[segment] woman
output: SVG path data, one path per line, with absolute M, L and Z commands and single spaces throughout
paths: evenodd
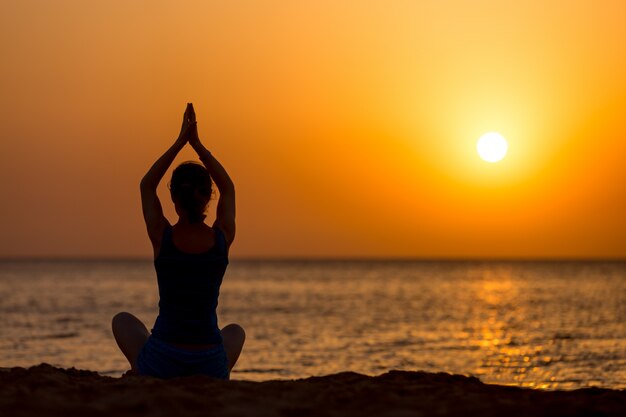
M 142 180 L 140 187 L 144 219 L 154 252 L 154 261 L 159 287 L 159 314 L 150 334 L 142 322 L 130 313 L 120 312 L 112 319 L 112 328 L 117 344 L 130 363 L 132 373 L 163 378 L 200 374 L 227 379 L 241 352 L 245 339 L 245 332 L 238 324 L 231 324 L 220 330 L 217 325 L 216 309 L 221 282 L 228 263 L 228 250 L 235 237 L 235 192 L 233 183 L 223 167 L 202 144 L 198 136 L 195 114 L 192 104 L 188 103 L 178 139 L 154 164 Z M 172 227 L 165 217 L 157 193 L 157 186 L 179 152 L 189 142 L 204 165 L 187 161 L 174 170 L 170 185 L 171 195 L 179 221 Z M 205 214 L 212 192 L 212 178 L 219 191 L 215 222 L 210 227 L 204 222 Z

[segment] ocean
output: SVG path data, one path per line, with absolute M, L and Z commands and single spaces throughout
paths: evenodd
M 477 376 L 482 382 L 550 389 L 571 389 L 593 386 L 617 389 L 626 389 L 626 262 L 348 261 L 305 261 L 233 260 L 224 279 L 218 312 L 221 327 L 235 321 L 247 330 L 247 342 L 231 378 L 252 380 L 291 379 L 348 371 L 376 375 L 392 370 L 443 372 Z M 0 262 L 0 367 L 29 366 L 45 362 L 56 366 L 95 370 L 104 375 L 120 376 L 129 366 L 117 347 L 110 329 L 110 318 L 119 311 L 132 312 L 151 328 L 157 313 L 158 294 L 152 261 L 102 260 L 4 260 Z

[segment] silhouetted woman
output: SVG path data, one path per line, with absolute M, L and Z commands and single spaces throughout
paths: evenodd
M 223 167 L 202 144 L 199 139 L 193 106 L 188 103 L 178 139 L 154 164 L 142 180 L 140 187 L 144 219 L 154 252 L 154 261 L 159 289 L 159 314 L 150 334 L 142 322 L 130 313 L 118 313 L 112 320 L 113 332 L 118 345 L 131 365 L 131 372 L 163 378 L 200 374 L 227 379 L 241 352 L 245 339 L 245 332 L 238 324 L 231 324 L 219 330 L 216 313 L 220 286 L 228 263 L 228 250 L 235 236 L 235 192 L 233 183 Z M 173 172 L 170 187 L 172 200 L 179 218 L 173 227 L 165 217 L 157 193 L 157 186 L 179 152 L 188 143 L 193 147 L 203 164 L 188 162 L 179 165 Z M 212 178 L 219 191 L 215 222 L 211 227 L 205 223 L 205 212 L 212 194 Z

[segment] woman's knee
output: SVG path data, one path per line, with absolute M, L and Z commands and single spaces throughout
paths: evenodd
M 130 313 L 126 312 L 120 312 L 113 316 L 111 324 L 114 331 L 115 331 L 115 329 L 125 325 L 133 321 L 137 320 L 135 316 Z
M 242 344 L 244 343 L 246 336 L 245 330 L 240 325 L 235 323 L 231 323 L 223 328 L 221 332 L 223 336 L 225 335 L 230 338 L 237 340 Z
M 138 318 L 131 314 L 124 311 L 120 312 L 122 313 L 117 313 L 111 320 L 111 328 L 113 329 L 113 333 L 119 332 L 123 332 L 134 331 L 138 330 L 144 333 L 146 332 L 144 324 Z

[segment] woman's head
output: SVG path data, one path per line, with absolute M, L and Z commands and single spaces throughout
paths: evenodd
M 179 216 L 184 214 L 188 218 L 189 222 L 194 223 L 202 222 L 206 216 L 205 212 L 212 194 L 212 181 L 208 172 L 204 166 L 195 162 L 184 162 L 177 167 L 173 172 L 169 187 L 172 199 L 176 207 L 176 210 Z

